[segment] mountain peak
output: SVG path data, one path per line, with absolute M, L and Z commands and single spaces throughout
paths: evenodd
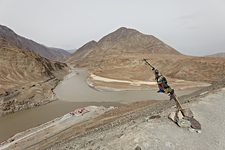
M 116 37 L 127 37 L 132 35 L 143 34 L 138 31 L 134 29 L 124 27 L 120 27 L 120 28 L 109 34 L 108 35 Z
M 180 53 L 171 47 L 167 45 L 166 44 L 155 37 L 151 35 L 144 34 L 134 29 L 127 28 L 125 27 L 121 27 L 115 31 L 105 36 L 101 39 L 99 40 L 98 44 L 102 50 L 114 50 L 128 52 L 138 52 L 149 51 L 150 53 L 165 54 L 180 54 Z
M 125 30 L 129 29 L 125 27 L 121 27 L 116 30 Z
M 98 43 L 95 41 L 93 40 L 89 42 L 82 46 L 80 49 L 90 49 L 97 46 Z
M 132 32 L 141 33 L 135 29 L 125 27 L 121 27 L 119 28 L 115 31 L 113 32 Z
M 182 54 L 180 53 L 173 48 L 151 35 L 144 34 L 134 29 L 132 29 L 124 27 L 120 27 L 120 28 L 109 34 L 100 39 L 98 42 L 94 41 L 90 41 L 80 48 L 69 58 L 68 62 L 73 63 L 79 63 L 79 61 L 81 61 L 86 65 L 88 61 L 100 61 L 100 59 L 102 59 L 106 57 L 110 58 L 111 57 L 121 58 L 127 55 L 134 57 L 138 55 L 161 54 L 173 54 L 178 55 Z
M 133 31 L 138 32 L 137 30 L 129 28 L 123 27 L 118 28 L 115 32 L 135 32 Z

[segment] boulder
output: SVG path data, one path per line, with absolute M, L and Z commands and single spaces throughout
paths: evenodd
M 183 115 L 181 111 L 177 111 L 176 114 L 177 121 L 183 119 L 184 116 Z
M 193 115 L 192 111 L 188 108 L 189 109 L 182 109 L 181 111 L 179 110 L 175 112 L 171 112 L 168 117 L 170 119 L 174 122 L 177 123 L 178 126 L 184 128 L 191 128 L 195 130 L 199 133 L 201 129 L 201 125 L 193 116 Z
M 201 125 L 195 118 L 191 117 L 187 117 L 187 120 L 190 121 L 191 125 L 191 128 L 198 130 L 201 130 Z
M 189 109 L 191 108 L 184 108 L 186 109 L 182 109 L 181 111 L 184 116 L 187 117 L 193 118 L 194 117 L 193 112 Z
M 182 128 L 190 128 L 191 126 L 191 122 L 188 120 L 185 119 L 181 119 L 177 121 L 178 126 Z
M 176 113 L 175 112 L 171 112 L 168 117 L 170 119 L 174 122 L 176 122 Z
M 142 150 L 140 146 L 137 145 L 135 149 L 136 150 Z

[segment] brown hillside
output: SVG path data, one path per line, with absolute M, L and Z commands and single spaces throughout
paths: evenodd
M 209 57 L 218 57 L 225 58 L 225 53 L 217 53 L 215 54 L 206 56 Z
M 76 67 L 86 67 L 93 73 L 98 75 L 112 78 L 130 80 L 130 79 L 137 80 L 153 80 L 152 74 L 145 64 L 142 61 L 143 58 L 149 58 L 151 63 L 161 71 L 165 75 L 171 78 L 176 78 L 185 80 L 213 82 L 225 77 L 225 60 L 221 58 L 197 57 L 185 56 L 153 36 L 143 34 L 135 30 L 122 27 L 114 32 L 102 38 L 99 42 L 95 42 L 92 44 L 88 43 L 72 55 L 68 61 L 72 65 Z
M 147 66 L 146 66 L 142 60 L 144 58 L 148 58 L 152 65 L 156 67 L 167 77 L 185 80 L 194 81 L 202 81 L 211 83 L 215 81 L 222 80 L 225 76 L 225 60 L 221 58 L 221 59 L 212 58 L 198 57 L 183 56 L 173 55 L 140 55 L 142 54 L 134 56 L 130 55 L 122 57 L 108 57 L 104 58 L 98 66 L 92 67 L 88 67 L 90 71 L 97 75 L 111 78 L 127 80 L 143 80 L 147 81 L 149 80 L 154 81 L 152 70 Z M 80 62 L 84 65 L 86 63 Z
M 56 61 L 52 61 L 39 55 L 28 49 L 24 49 L 10 41 L 14 39 L 8 39 L 9 36 L 5 36 L 1 35 L 0 38 L 0 116 L 5 114 L 40 105 L 40 104 L 48 102 L 52 100 L 53 93 L 52 90 L 57 84 L 62 77 L 67 73 L 67 65 Z

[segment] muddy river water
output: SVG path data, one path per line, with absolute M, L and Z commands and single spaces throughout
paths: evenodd
M 129 103 L 137 101 L 150 100 L 168 100 L 168 96 L 163 94 L 156 93 L 156 89 L 142 90 L 120 91 L 98 91 L 88 86 L 86 82 L 87 74 L 86 70 L 76 70 L 68 76 L 56 87 L 55 91 L 56 95 L 60 100 L 32 109 L 26 110 L 5 116 L 0 118 L 0 143 L 5 140 L 17 133 L 25 130 L 39 125 L 51 120 L 55 118 L 63 115 L 77 108 L 91 105 L 102 106 L 118 106 Z M 185 95 L 197 90 L 199 88 L 194 88 L 192 89 L 188 89 L 176 91 L 177 95 Z

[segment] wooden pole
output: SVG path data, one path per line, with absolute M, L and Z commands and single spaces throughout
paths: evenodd
M 172 100 L 173 99 L 175 101 L 177 109 L 180 110 L 182 110 L 183 109 L 178 99 L 175 94 L 174 92 L 171 96 L 170 94 L 170 99 Z

